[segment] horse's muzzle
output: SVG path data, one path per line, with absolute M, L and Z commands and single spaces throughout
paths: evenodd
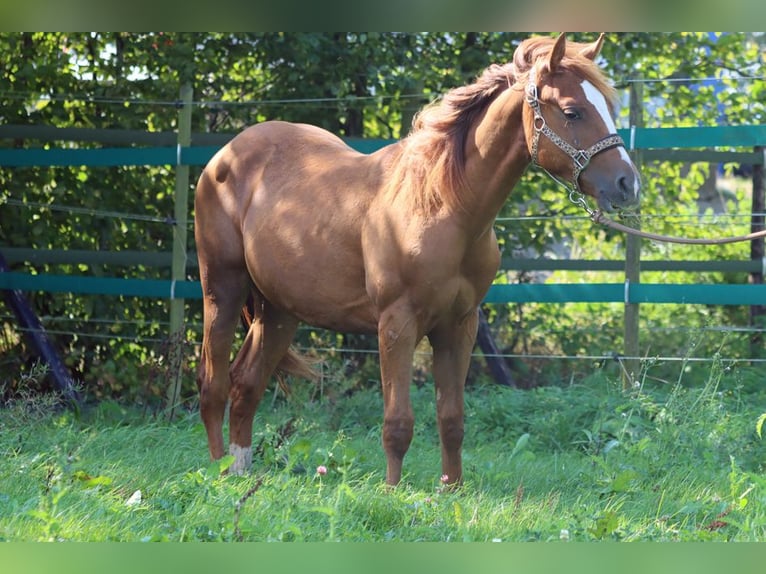
M 612 212 L 629 208 L 638 204 L 640 196 L 640 180 L 635 170 L 632 166 L 626 166 L 625 170 L 620 170 L 614 178 L 610 181 L 602 181 L 596 182 L 594 196 L 597 202 L 599 209 L 605 212 Z

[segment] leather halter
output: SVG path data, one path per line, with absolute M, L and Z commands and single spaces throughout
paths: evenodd
M 542 114 L 538 94 L 535 71 L 531 70 L 525 93 L 525 100 L 534 112 L 533 126 L 535 131 L 531 150 L 532 162 L 546 171 L 550 177 L 565 187 L 569 187 L 538 163 L 538 149 L 540 134 L 544 135 L 572 159 L 573 163 L 572 191 L 578 194 L 582 194 L 579 184 L 579 178 L 594 156 L 609 149 L 620 146 L 625 147 L 624 142 L 618 134 L 611 134 L 601 139 L 585 150 L 575 148 L 555 133 L 548 125 Z

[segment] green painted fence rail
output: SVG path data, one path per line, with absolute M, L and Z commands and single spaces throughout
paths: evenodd
M 758 305 L 766 301 L 766 285 L 734 284 L 659 284 L 643 283 L 631 284 L 620 283 L 544 284 L 492 284 L 484 302 L 492 304 L 507 303 L 564 303 L 581 302 L 604 303 L 659 303 L 726 305 Z M 201 299 L 201 287 L 198 281 L 182 281 L 158 280 L 42 274 L 37 275 L 17 272 L 0 273 L 0 289 L 74 293 L 134 297 L 149 297 L 171 299 Z
M 589 283 L 577 284 L 568 283 L 564 284 L 493 284 L 483 302 L 488 303 L 571 303 L 575 302 L 637 304 L 650 303 L 665 304 L 754 305 L 762 304 L 766 299 L 766 285 L 734 284 L 711 284 Z
M 193 165 L 200 166 L 205 165 L 221 146 L 201 146 L 181 147 L 179 158 L 177 146 L 169 147 L 132 147 L 77 149 L 42 149 L 38 148 L 0 149 L 0 167 L 60 167 L 83 166 L 92 167 Z M 651 161 L 738 163 L 753 165 L 760 165 L 764 163 L 763 154 L 752 152 L 741 152 L 706 150 L 659 149 L 647 149 L 644 154 L 644 160 Z M 347 140 L 351 147 L 363 153 L 371 153 L 394 140 Z
M 50 167 L 75 166 L 107 167 L 124 166 L 204 165 L 220 147 L 220 145 L 199 145 L 186 147 L 172 146 L 148 147 L 120 147 L 79 149 L 39 148 L 0 149 L 0 166 L 9 167 L 46 166 Z M 752 147 L 766 144 L 766 125 L 748 125 L 744 126 L 727 126 L 618 129 L 629 149 L 662 149 L 664 155 L 674 148 Z M 390 139 L 360 139 L 347 139 L 352 147 L 364 153 L 370 153 L 395 141 Z M 749 152 L 750 163 L 763 163 L 763 158 Z M 730 156 L 731 160 L 739 156 Z
M 165 146 L 167 147 L 134 147 L 75 149 L 62 149 L 58 148 L 48 149 L 33 148 L 11 149 L 0 149 L 0 166 L 9 167 L 59 167 L 76 166 L 99 167 L 134 166 L 199 165 L 204 165 L 220 147 L 215 146 L 190 147 Z
M 193 146 L 189 147 L 165 146 L 163 147 L 120 147 L 81 149 L 68 149 L 54 148 L 50 149 L 34 148 L 0 149 L 0 167 L 74 167 L 78 166 L 93 167 L 142 166 L 205 165 L 214 154 L 219 150 L 221 146 Z M 386 140 L 354 140 L 349 143 L 361 152 L 369 153 L 391 142 Z
M 619 133 L 628 145 L 638 149 L 671 148 L 752 147 L 766 143 L 766 124 L 732 126 L 692 126 L 688 127 L 619 129 Z M 0 139 L 29 142 L 52 142 L 56 141 L 97 143 L 109 145 L 124 145 L 175 146 L 178 134 L 173 131 L 150 132 L 145 130 L 66 127 L 46 125 L 28 125 L 8 124 L 0 126 Z M 220 146 L 234 137 L 237 133 L 215 132 L 196 132 L 191 134 L 191 140 L 195 146 Z M 363 151 L 371 151 L 395 141 L 391 139 L 359 139 L 348 140 L 352 146 Z
M 58 292 L 92 295 L 104 295 L 134 297 L 143 297 L 173 299 L 201 299 L 201 287 L 198 281 L 177 281 L 153 279 L 79 276 L 74 275 L 38 274 L 33 274 L 18 272 L 5 272 L 0 274 L 0 289 L 7 290 Z
M 766 144 L 766 124 L 757 125 L 691 127 L 653 128 L 636 128 L 631 141 L 631 129 L 622 129 L 618 131 L 630 149 L 632 140 L 634 149 L 664 148 L 662 149 L 683 148 L 743 147 L 752 147 Z

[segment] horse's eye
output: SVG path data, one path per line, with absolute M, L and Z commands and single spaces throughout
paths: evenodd
M 572 121 L 577 120 L 581 118 L 580 112 L 573 108 L 567 108 L 562 111 L 566 119 Z

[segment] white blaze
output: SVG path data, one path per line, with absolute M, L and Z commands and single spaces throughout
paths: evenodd
M 614 121 L 609 111 L 609 107 L 604 96 L 593 84 L 586 80 L 580 83 L 586 98 L 593 106 L 597 111 L 610 134 L 617 132 Z M 618 150 L 622 159 L 627 163 L 632 166 L 632 162 L 627 152 L 624 147 L 620 146 Z M 633 187 L 636 197 L 639 192 L 639 184 L 638 175 L 633 168 L 634 178 Z

